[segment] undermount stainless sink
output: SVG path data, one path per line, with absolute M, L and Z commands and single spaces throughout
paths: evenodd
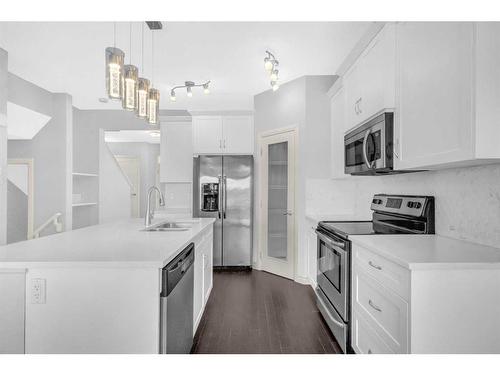
M 183 222 L 164 222 L 158 224 L 152 225 L 141 230 L 144 231 L 184 231 L 188 230 L 193 227 L 191 223 Z

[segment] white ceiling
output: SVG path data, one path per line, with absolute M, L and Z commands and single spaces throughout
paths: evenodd
M 161 109 L 183 109 L 200 111 L 213 110 L 253 110 L 253 96 L 269 88 L 269 80 L 263 66 L 266 48 L 275 54 L 280 63 L 280 81 L 284 82 L 306 75 L 320 75 L 333 74 L 368 26 L 368 22 L 250 22 L 164 22 L 164 29 L 155 33 L 155 85 L 162 91 Z M 113 23 L 99 22 L 48 23 L 32 22 L 1 22 L 0 27 L 0 46 L 9 52 L 9 71 L 52 92 L 66 92 L 72 95 L 74 105 L 81 109 L 104 109 L 119 108 L 118 102 L 100 103 L 97 98 L 104 96 L 104 48 L 113 45 Z M 193 98 L 187 98 L 184 92 L 178 92 L 176 103 L 169 100 L 170 88 L 187 80 L 198 81 L 212 80 L 211 93 L 205 96 L 201 89 L 195 90 Z M 141 67 L 141 32 L 143 23 L 133 23 L 132 63 Z M 126 63 L 130 57 L 129 38 L 129 23 L 117 23 L 117 46 L 126 52 Z M 151 79 L 151 32 L 145 26 L 145 76 Z

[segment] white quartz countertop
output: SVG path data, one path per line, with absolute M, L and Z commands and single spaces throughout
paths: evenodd
M 144 228 L 144 219 L 132 219 L 124 221 L 91 226 L 80 229 L 47 236 L 36 239 L 0 246 L 0 268 L 24 268 L 74 266 L 147 267 L 162 268 L 193 240 L 198 235 L 215 222 L 213 218 L 180 220 L 175 221 L 190 221 L 192 225 L 190 229 L 183 231 L 149 232 L 139 230 Z M 166 221 L 164 218 L 155 220 L 154 223 Z
M 472 268 L 500 268 L 500 249 L 451 238 L 435 235 L 359 235 L 349 237 L 353 244 L 357 244 L 401 265 L 402 266 L 411 269 L 428 269 L 445 268 L 449 269 Z

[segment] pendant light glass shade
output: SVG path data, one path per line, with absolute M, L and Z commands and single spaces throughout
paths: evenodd
M 136 110 L 136 115 L 140 118 L 146 119 L 148 116 L 148 99 L 150 83 L 149 79 L 142 78 L 138 78 L 137 91 L 136 101 L 136 105 L 135 112 Z
M 125 55 L 123 51 L 117 48 L 113 47 L 109 47 L 105 49 L 106 65 L 105 64 L 106 83 L 106 90 L 107 96 L 111 99 L 119 100 L 122 96 L 122 85 L 121 81 L 122 79 L 124 59 Z
M 153 88 L 149 89 L 147 105 L 148 107 L 148 122 L 153 125 L 157 125 L 159 122 L 159 111 L 160 93 L 157 89 Z
M 134 111 L 136 106 L 137 87 L 138 77 L 138 68 L 133 65 L 125 65 L 123 71 L 123 78 L 122 82 L 123 88 L 122 104 L 124 109 L 131 111 Z

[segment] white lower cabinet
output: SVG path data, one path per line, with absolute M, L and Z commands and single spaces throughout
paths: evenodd
M 204 248 L 203 258 L 204 262 L 204 303 L 206 304 L 212 289 L 213 281 L 213 241 L 208 241 L 207 239 L 207 244 Z
M 18 270 L 0 270 L 0 354 L 21 354 L 25 352 L 25 287 L 26 269 L 20 269 Z
M 368 326 L 376 333 L 390 350 L 395 353 L 407 353 L 408 329 L 408 303 L 393 292 L 378 282 L 360 267 L 355 267 L 353 274 L 353 293 L 352 302 L 353 310 L 360 316 L 364 317 Z
M 352 291 L 351 295 L 352 327 L 351 346 L 356 353 L 362 354 L 413 353 L 417 354 L 500 353 L 500 326 L 497 321 L 500 311 L 500 295 L 497 290 L 500 280 L 500 271 L 497 266 L 485 266 L 481 263 L 461 265 L 460 263 L 438 264 L 421 262 L 411 269 L 396 263 L 383 255 L 385 250 L 368 249 L 352 240 Z
M 409 301 L 405 298 L 409 296 L 408 291 L 410 286 L 409 271 L 398 265 L 373 252 L 353 244 L 352 251 L 352 291 L 351 295 L 352 317 L 352 346 L 356 353 L 371 354 L 409 353 Z
M 352 317 L 352 334 L 351 343 L 354 350 L 359 354 L 391 354 L 395 353 L 391 349 L 375 332 L 367 321 L 355 310 L 353 310 Z
M 194 290 L 193 313 L 193 334 L 195 334 L 204 311 L 205 306 L 212 288 L 213 276 L 212 260 L 213 256 L 213 231 L 212 229 L 200 235 L 198 239 L 195 240 L 195 251 L 194 274 Z

